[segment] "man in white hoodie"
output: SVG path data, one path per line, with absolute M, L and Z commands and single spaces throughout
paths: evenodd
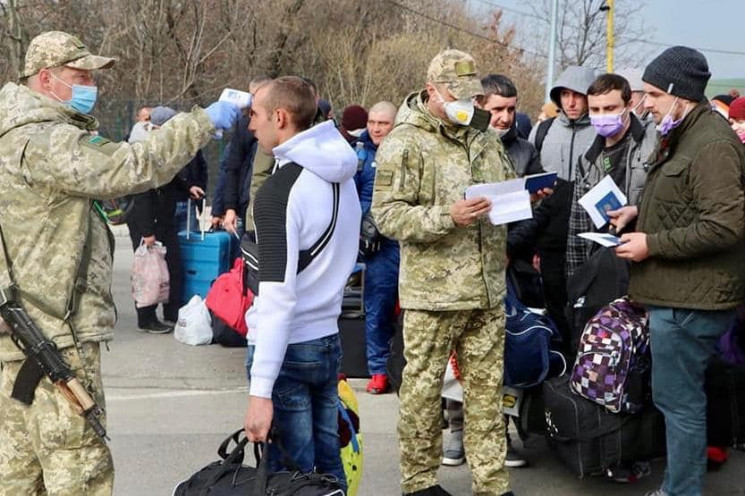
M 275 172 L 258 191 L 253 211 L 259 254 L 259 293 L 247 317 L 250 330 L 246 365 L 250 381 L 249 402 L 244 425 L 251 441 L 265 441 L 273 421 L 285 450 L 302 470 L 333 474 L 346 486 L 339 453 L 337 376 L 341 354 L 338 325 L 344 285 L 356 262 L 361 211 L 353 178 L 357 168 L 357 157 L 331 121 L 311 127 L 318 108 L 311 87 L 300 78 L 290 76 L 277 79 L 261 87 L 256 93 L 251 111 L 250 129 L 255 135 L 261 148 L 276 158 Z M 269 445 L 270 470 L 283 469 L 277 442 Z

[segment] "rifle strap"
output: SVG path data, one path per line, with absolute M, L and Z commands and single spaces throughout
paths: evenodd
M 75 328 L 72 323 L 71 318 L 77 310 L 80 294 L 86 290 L 85 276 L 90 262 L 92 248 L 90 241 L 90 218 L 88 224 L 88 233 L 67 305 L 66 313 L 63 320 L 69 325 L 76 351 L 82 363 L 82 357 Z M 26 357 L 19 371 L 12 392 L 11 397 L 28 405 L 32 404 L 35 394 L 35 390 L 44 375 L 44 371 L 35 359 Z M 18 302 L 16 295 L 16 288 L 12 274 L 12 267 L 7 252 L 6 245 L 1 226 L 0 227 L 0 307 L 10 302 Z M 42 309 L 47 305 L 33 297 L 35 303 L 41 303 Z M 88 377 L 84 367 L 83 372 Z
M 44 371 L 35 359 L 27 358 L 23 363 L 18 373 L 12 390 L 11 397 L 27 405 L 31 405 L 34 399 L 36 388 L 44 376 Z

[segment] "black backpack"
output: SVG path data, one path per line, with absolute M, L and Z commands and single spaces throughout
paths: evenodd
M 571 351 L 576 352 L 580 337 L 589 319 L 596 315 L 599 310 L 618 298 L 627 295 L 629 283 L 629 271 L 630 263 L 617 257 L 613 249 L 601 247 L 593 252 L 588 259 L 567 281 L 567 290 L 568 298 L 567 317 L 570 327 Z

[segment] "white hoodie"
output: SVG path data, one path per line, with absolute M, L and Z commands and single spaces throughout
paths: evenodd
M 250 395 L 269 398 L 282 365 L 288 344 L 300 343 L 338 333 L 338 321 L 345 284 L 356 263 L 361 210 L 353 177 L 357 169 L 357 156 L 330 120 L 300 133 L 272 150 L 280 166 L 258 191 L 253 210 L 259 254 L 259 294 L 246 317 L 249 327 L 249 342 L 256 346 L 251 370 Z M 305 269 L 298 273 L 299 252 L 309 248 L 318 241 L 330 225 L 334 211 L 332 183 L 340 183 L 338 214 L 334 230 L 328 243 Z

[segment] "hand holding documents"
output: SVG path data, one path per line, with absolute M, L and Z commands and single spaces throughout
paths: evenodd
M 619 237 L 605 233 L 588 232 L 584 233 L 579 233 L 577 236 L 597 243 L 605 247 L 613 247 L 618 246 L 622 243 Z
M 588 213 L 595 226 L 599 229 L 609 222 L 609 218 L 606 212 L 610 210 L 616 210 L 626 205 L 628 201 L 626 196 L 618 187 L 610 176 L 607 176 L 583 196 L 579 199 L 579 203 Z
M 499 225 L 521 220 L 532 218 L 532 212 L 530 200 L 530 194 L 525 188 L 525 178 L 512 180 L 496 183 L 480 184 L 471 186 L 466 189 L 465 196 L 466 200 L 474 198 L 484 197 L 490 200 L 492 205 L 489 214 L 490 222 L 495 225 Z

